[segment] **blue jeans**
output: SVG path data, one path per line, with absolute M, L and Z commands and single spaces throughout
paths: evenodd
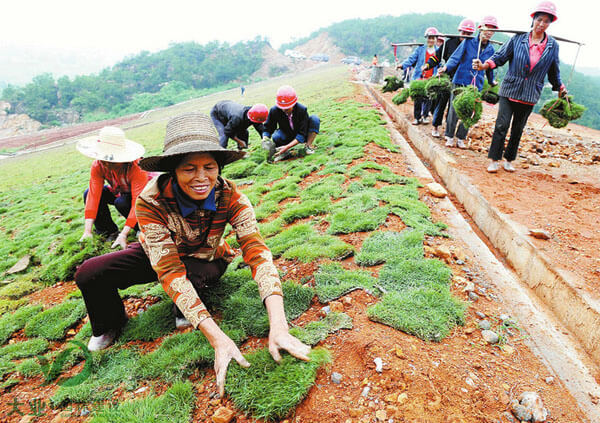
M 298 133 L 296 132 L 289 134 L 278 129 L 272 134 L 272 139 L 276 146 L 282 146 L 286 145 L 292 141 L 297 138 Z M 313 133 L 318 134 L 320 129 L 320 118 L 316 115 L 310 115 L 309 118 L 308 129 L 308 133 Z M 302 142 L 305 143 L 306 139 Z
M 445 93 L 438 97 L 434 111 L 432 124 L 435 128 L 441 125 L 443 120 L 445 109 L 448 104 L 450 95 Z
M 451 94 L 450 100 L 445 132 L 446 137 L 454 138 L 455 134 L 458 139 L 459 139 L 464 141 L 468 133 L 468 129 L 463 126 L 462 122 L 458 123 L 458 117 L 452 103 L 455 97 L 454 93 Z M 458 130 L 456 129 L 458 124 Z
M 94 222 L 95 232 L 102 235 L 108 235 L 118 231 L 118 228 L 112 219 L 108 205 L 112 204 L 123 217 L 127 218 L 131 209 L 131 194 L 127 193 L 116 196 L 109 190 L 108 186 L 104 185 L 98 207 L 96 218 Z M 83 195 L 85 205 L 85 203 L 89 189 L 86 189 Z

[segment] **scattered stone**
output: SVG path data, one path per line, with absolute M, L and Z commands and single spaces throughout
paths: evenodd
M 375 367 L 376 372 L 381 373 L 382 373 L 383 369 L 383 362 L 381 358 L 379 357 L 378 357 L 374 359 L 374 361 L 376 368 Z
M 447 246 L 439 246 L 435 248 L 434 253 L 435 256 L 445 259 L 447 259 L 451 257 L 451 253 Z
M 461 266 L 465 264 L 465 262 L 461 260 L 456 260 L 456 264 L 458 265 L 462 265 Z
M 31 256 L 29 255 L 25 255 L 14 264 L 7 272 L 7 274 L 12 274 L 20 272 L 26 269 L 28 266 L 30 262 Z
M 469 281 L 469 283 L 468 281 L 463 289 L 464 292 L 473 292 L 475 289 L 475 285 L 474 283 Z
M 376 417 L 378 421 L 386 421 L 387 419 L 387 412 L 384 410 L 377 410 L 375 414 Z
M 344 307 L 342 303 L 338 301 L 333 301 L 329 303 L 329 307 L 331 312 L 344 312 Z
M 323 317 L 327 316 L 330 312 L 331 311 L 329 306 L 325 306 L 321 308 L 318 313 L 319 317 Z
M 475 332 L 476 330 L 477 329 L 473 327 L 469 327 L 464 330 L 465 334 L 469 334 L 469 335 Z
M 235 414 L 236 413 L 232 410 L 226 407 L 220 407 L 220 408 L 216 410 L 212 417 L 212 421 L 215 423 L 229 423 L 233 418 Z
M 361 396 L 365 398 L 367 397 L 369 393 L 371 388 L 369 386 L 365 386 L 362 391 L 361 394 Z
M 478 295 L 474 292 L 473 291 L 469 291 L 468 296 L 470 301 L 477 302 L 479 299 L 479 295 Z
M 407 401 L 408 397 L 407 393 L 400 393 L 402 394 L 398 395 L 397 402 L 400 404 L 402 404 Z
M 479 311 L 477 311 L 476 310 L 475 315 L 481 319 L 485 319 L 486 317 L 487 316 L 483 313 Z
M 84 407 L 81 411 L 80 414 L 81 418 L 82 417 L 86 416 L 90 414 L 90 410 L 88 410 L 88 409 Z
M 438 183 L 434 182 L 427 184 L 426 187 L 430 193 L 432 195 L 435 197 L 442 198 L 446 197 L 448 193 L 444 187 Z
M 501 314 L 499 317 L 503 322 L 509 320 L 510 318 L 511 317 L 507 314 Z
M 422 248 L 424 248 L 424 251 L 425 255 L 435 255 L 435 249 L 429 246 L 426 245 Z
M 76 334 L 77 333 L 75 329 L 70 329 L 67 331 L 67 335 L 70 336 L 72 336 Z
M 509 355 L 513 354 L 515 350 L 514 349 L 512 346 L 508 345 L 503 345 L 502 348 L 503 352 L 507 355 Z
M 139 394 L 144 392 L 148 390 L 148 387 L 146 386 L 140 388 L 135 391 L 134 390 L 134 394 Z
M 558 162 L 552 161 L 547 164 L 549 165 L 547 166 L 556 168 L 560 167 L 560 163 Z
M 342 301 L 343 305 L 348 307 L 352 305 L 352 297 L 347 296 L 342 299 Z
M 484 320 L 479 321 L 478 326 L 480 329 L 485 330 L 490 330 L 491 328 L 491 323 L 487 320 L 484 319 Z
M 483 330 L 482 332 L 482 336 L 486 342 L 490 344 L 494 344 L 498 343 L 499 339 L 498 335 L 494 332 L 490 330 Z
M 454 248 L 452 252 L 453 256 L 457 261 L 457 262 L 457 264 L 461 265 L 465 264 L 464 263 L 467 259 L 465 252 L 460 248 Z M 458 262 L 462 262 L 460 263 L 458 263 Z
M 536 392 L 526 391 L 521 394 L 518 399 L 511 402 L 511 410 L 516 417 L 521 421 L 542 422 L 546 420 L 548 416 L 548 412 L 544 407 L 541 397 Z
M 475 384 L 475 383 L 472 378 L 468 377 L 465 379 L 465 383 L 470 386 L 473 387 L 477 386 Z
M 554 383 L 554 377 L 550 376 L 545 378 L 545 382 L 549 385 L 555 384 Z
M 335 384 L 339 385 L 340 384 L 342 379 L 342 375 L 341 374 L 337 372 L 333 372 L 331 375 L 331 381 Z
M 395 353 L 398 358 L 402 359 L 406 359 L 406 356 L 404 352 L 401 347 L 400 347 L 396 345 L 395 348 Z
M 530 229 L 529 231 L 529 235 L 533 236 L 535 238 L 540 239 L 547 240 L 551 238 L 551 234 L 549 232 L 542 229 Z

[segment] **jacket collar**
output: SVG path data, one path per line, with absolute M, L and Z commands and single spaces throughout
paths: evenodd
M 174 179 L 173 178 L 171 185 L 175 199 L 182 215 L 184 218 L 195 212 L 196 210 L 201 209 L 213 211 L 216 211 L 216 206 L 215 197 L 216 185 L 211 191 L 206 199 L 197 201 L 192 199 L 183 192 Z

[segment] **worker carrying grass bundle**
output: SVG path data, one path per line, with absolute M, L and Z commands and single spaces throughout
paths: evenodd
M 80 243 L 93 237 L 92 230 L 112 243 L 111 248 L 122 247 L 124 250 L 127 246 L 127 236 L 132 229 L 137 230 L 137 220 L 135 212 L 135 201 L 152 176 L 138 167 L 139 158 L 143 155 L 145 150 L 142 145 L 126 138 L 122 129 L 108 126 L 101 129 L 99 135 L 81 139 L 77 144 L 77 149 L 84 155 L 96 159 L 91 166 L 89 185 L 83 195 L 85 207 L 84 218 L 85 216 L 84 231 Z M 111 216 L 109 204 L 114 205 L 118 212 L 126 219 L 123 229 L 119 231 Z
M 252 125 L 261 137 L 264 130 L 263 123 L 267 120 L 268 112 L 266 105 L 258 103 L 252 106 L 245 106 L 229 100 L 225 100 L 217 103 L 211 109 L 210 116 L 217 130 L 219 137 L 219 142 L 222 147 L 227 148 L 229 139 L 233 139 L 237 143 L 238 151 L 248 147 L 249 137 L 248 128 Z
M 504 170 L 511 172 L 516 171 L 512 163 L 517 158 L 518 148 L 524 127 L 533 108 L 539 99 L 544 85 L 544 80 L 547 75 L 553 91 L 558 91 L 559 97 L 563 97 L 568 93 L 561 81 L 559 66 L 559 47 L 557 41 L 546 33 L 548 26 L 557 19 L 556 6 L 550 1 L 545 0 L 538 4 L 531 14 L 533 19 L 531 32 L 514 35 L 502 48 L 486 61 L 473 60 L 473 69 L 478 70 L 493 69 L 509 61 L 509 68 L 499 91 L 499 109 L 488 157 L 492 160 L 488 167 L 488 172 L 494 173 L 498 171 L 500 158 L 505 157 Z M 509 140 L 505 150 L 505 141 L 509 126 L 511 131 Z
M 494 86 L 493 73 L 473 72 L 472 61 L 478 58 L 484 60 L 491 58 L 495 51 L 490 42 L 493 32 L 485 29 L 498 29 L 497 19 L 492 16 L 486 16 L 478 26 L 479 32 L 477 37 L 464 40 L 451 56 L 445 66 L 439 69 L 438 73 L 454 72 L 453 83 L 454 88 L 472 86 L 479 92 L 483 88 L 485 75 L 490 83 Z M 465 142 L 468 132 L 468 128 L 476 122 L 481 115 L 481 105 L 479 95 L 469 91 L 464 91 L 463 98 L 459 103 L 463 106 L 460 117 L 453 105 L 457 94 L 456 89 L 451 96 L 445 132 L 446 146 L 453 147 L 466 148 Z M 469 111 L 465 107 L 469 105 L 473 106 Z
M 386 83 L 385 84 L 382 88 L 382 92 L 392 92 L 396 91 L 404 86 L 404 82 L 396 76 L 388 76 L 384 78 L 384 79 Z
M 305 144 L 305 148 L 306 154 L 314 154 L 314 149 L 313 142 L 319 132 L 320 126 L 320 118 L 316 115 L 308 115 L 307 107 L 297 102 L 298 98 L 294 89 L 290 86 L 285 85 L 279 88 L 276 95 L 276 105 L 270 109 L 268 118 L 264 125 L 262 147 L 268 151 L 270 161 L 274 156 L 276 161 L 287 159 L 291 154 L 290 149 L 299 144 Z
M 426 29 L 424 36 L 427 40 L 426 45 L 419 46 L 405 61 L 398 66 L 399 69 L 404 69 L 410 67 L 414 67 L 412 79 L 414 81 L 422 79 L 429 79 L 437 69 L 437 66 L 432 69 L 422 70 L 423 65 L 435 54 L 438 31 L 435 27 L 430 27 Z M 431 101 L 426 96 L 420 97 L 413 98 L 414 106 L 414 118 L 413 125 L 417 125 L 423 123 L 428 123 L 427 117 L 430 111 Z
M 550 125 L 555 128 L 564 128 L 570 121 L 579 119 L 586 110 L 585 106 L 573 102 L 573 96 L 566 96 L 555 100 L 548 100 L 544 105 L 540 111 L 540 114 L 547 119 Z
M 199 113 L 191 113 L 172 118 L 167 124 L 163 153 L 140 160 L 140 167 L 148 171 L 166 172 L 150 182 L 139 196 L 135 207 L 141 232 L 138 243 L 131 244 L 128 249 L 86 260 L 77 271 L 76 282 L 82 293 L 87 309 L 93 333 L 88 346 L 89 350 L 100 350 L 110 346 L 128 320 L 118 290 L 137 284 L 159 281 L 176 306 L 176 327 L 192 326 L 202 331 L 215 350 L 216 385 L 222 397 L 228 364 L 233 359 L 246 368 L 250 366 L 234 342 L 221 330 L 212 318 L 201 299 L 206 290 L 214 289 L 235 253 L 222 238 L 226 225 L 231 224 L 241 248 L 244 261 L 249 265 L 268 314 L 270 324 L 269 350 L 275 361 L 281 361 L 279 350 L 286 350 L 295 357 L 307 361 L 310 348 L 289 334 L 282 296 L 282 285 L 270 251 L 259 233 L 253 208 L 247 197 L 239 191 L 234 183 L 220 176 L 223 167 L 243 157 L 245 152 L 224 149 L 220 146 L 216 130 L 209 116 Z
M 440 66 L 447 62 L 456 49 L 464 40 L 466 36 L 471 36 L 475 30 L 476 25 L 474 21 L 470 19 L 463 19 L 457 28 L 460 35 L 465 37 L 450 37 L 442 39 L 442 45 L 436 49 L 436 53 L 424 64 L 424 69 L 432 69 L 436 66 Z M 435 102 L 432 124 L 432 136 L 439 137 L 440 135 L 438 128 L 442 123 L 445 111 L 450 98 L 451 91 L 442 93 Z M 446 71 L 446 74 L 452 79 L 455 72 Z

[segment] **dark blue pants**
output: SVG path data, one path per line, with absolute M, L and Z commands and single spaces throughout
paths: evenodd
M 444 93 L 437 97 L 436 105 L 434 110 L 433 119 L 432 125 L 435 127 L 439 127 L 442 123 L 445 111 L 449 101 L 450 95 L 449 93 Z
M 123 217 L 127 218 L 131 209 L 131 194 L 122 194 L 115 196 L 106 185 L 103 188 L 99 204 L 96 218 L 94 222 L 95 232 L 102 235 L 108 235 L 118 231 L 118 228 L 112 219 L 108 205 L 112 204 Z M 86 189 L 83 194 L 84 204 L 85 204 L 88 192 L 89 189 Z M 133 229 L 137 230 L 137 225 Z
M 211 118 L 216 129 L 218 133 L 219 139 L 219 143 L 223 148 L 227 148 L 228 144 L 229 138 L 225 133 L 225 127 L 223 123 L 217 119 L 216 115 L 211 112 Z M 235 136 L 248 144 L 249 138 L 249 133 L 247 129 L 240 129 L 235 135 Z
M 414 103 L 414 118 L 417 120 L 424 118 L 426 118 L 429 113 L 431 105 L 431 100 L 430 100 L 426 98 L 422 99 L 423 98 L 418 98 Z
M 276 146 L 282 146 L 286 145 L 292 141 L 297 138 L 298 132 L 290 133 L 286 133 L 278 129 L 272 134 L 272 139 Z M 318 134 L 320 130 L 320 118 L 316 115 L 310 115 L 309 118 L 308 129 L 308 133 L 314 133 Z

